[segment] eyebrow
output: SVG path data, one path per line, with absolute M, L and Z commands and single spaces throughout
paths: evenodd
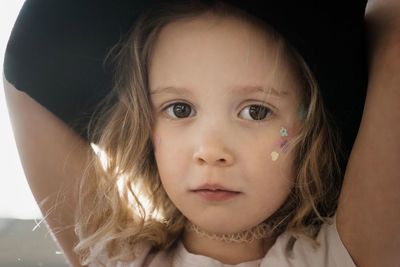
M 257 93 L 270 94 L 275 96 L 280 97 L 288 95 L 288 91 L 280 91 L 278 90 L 273 87 L 266 87 L 254 85 L 251 86 L 249 85 L 245 86 L 239 86 L 231 87 L 229 91 L 232 93 L 240 94 L 247 93 Z M 184 87 L 165 86 L 167 87 L 159 87 L 149 93 L 152 95 L 163 94 L 191 94 L 190 90 Z

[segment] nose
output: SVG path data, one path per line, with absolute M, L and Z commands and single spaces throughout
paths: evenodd
M 215 144 L 208 143 L 210 144 L 203 144 L 197 147 L 193 155 L 193 158 L 196 163 L 200 165 L 204 165 L 217 166 L 224 167 L 232 165 L 234 161 L 234 158 L 231 152 L 226 149 L 222 144 Z

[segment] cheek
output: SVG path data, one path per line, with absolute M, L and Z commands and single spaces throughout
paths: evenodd
M 154 149 L 154 153 L 156 162 L 161 180 L 163 184 L 166 189 L 169 187 L 168 184 L 174 184 L 178 179 L 184 175 L 184 164 L 188 162 L 184 160 L 184 154 L 181 150 L 181 142 L 176 138 L 172 138 L 167 133 L 159 134 L 156 133 L 153 137 Z
M 289 156 L 282 153 L 276 161 L 272 161 L 270 153 L 275 144 L 272 144 L 264 150 L 259 149 L 252 159 L 249 159 L 246 169 L 249 170 L 246 172 L 248 180 L 248 192 L 251 192 L 251 201 L 256 208 L 253 212 L 260 218 L 264 219 L 272 214 L 282 205 L 289 194 L 292 187 L 294 179 L 291 170 L 291 162 L 287 156 Z M 256 150 L 253 151 L 255 154 Z
M 259 166 L 262 166 L 254 176 L 257 180 L 254 184 L 257 188 L 254 190 L 258 190 L 258 194 L 263 200 L 268 201 L 279 204 L 281 200 L 285 199 L 287 195 L 290 191 L 292 187 L 294 180 L 292 169 L 292 162 L 291 157 L 287 154 L 280 152 L 278 159 L 274 160 L 269 153 L 264 161 L 265 162 L 258 162 Z
M 290 153 L 282 152 L 279 148 L 274 150 L 271 149 L 261 152 L 257 158 L 252 161 L 253 169 L 257 171 L 257 177 L 264 176 L 268 180 L 278 180 L 276 181 L 286 180 L 292 176 L 291 168 L 292 164 Z
M 251 173 L 253 173 L 252 177 L 258 177 L 258 181 L 262 183 L 271 184 L 269 185 L 276 184 L 272 187 L 278 186 L 282 181 L 282 185 L 287 185 L 293 180 L 292 167 L 293 160 L 292 153 L 289 146 L 290 135 L 281 136 L 278 129 L 273 138 L 264 139 L 262 143 L 260 139 L 255 143 L 251 145 L 253 149 L 249 149 L 242 155 L 247 155 L 247 170 Z
M 271 151 L 270 155 L 270 159 L 273 161 L 278 161 L 280 158 L 285 157 L 287 158 L 290 151 L 291 151 L 291 147 L 292 145 L 290 141 L 297 133 L 299 129 L 299 127 L 297 124 L 293 123 L 291 127 L 282 126 L 279 130 L 279 136 L 277 136 L 275 140 L 273 149 Z

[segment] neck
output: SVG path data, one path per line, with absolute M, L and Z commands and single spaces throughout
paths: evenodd
M 194 254 L 207 256 L 217 260 L 225 264 L 239 264 L 243 262 L 252 261 L 263 258 L 268 251 L 272 246 L 274 244 L 275 240 L 269 237 L 254 239 L 255 238 L 248 239 L 244 242 L 237 242 L 236 237 L 234 242 L 228 240 L 225 236 L 220 236 L 223 238 L 214 238 L 216 235 L 210 235 L 206 233 L 198 228 L 193 230 L 193 224 L 192 227 L 186 229 L 184 233 L 182 241 L 188 251 Z

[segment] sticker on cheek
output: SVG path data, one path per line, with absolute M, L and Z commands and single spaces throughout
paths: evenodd
M 271 153 L 271 157 L 272 161 L 276 161 L 279 157 L 279 153 L 275 152 L 277 151 L 272 151 Z
M 282 127 L 281 127 L 280 131 L 280 135 L 283 137 L 287 137 L 288 135 L 288 130 L 286 128 Z
M 284 139 L 282 139 L 280 143 L 280 145 L 279 145 L 283 152 L 287 152 L 289 145 L 289 144 L 288 140 Z

